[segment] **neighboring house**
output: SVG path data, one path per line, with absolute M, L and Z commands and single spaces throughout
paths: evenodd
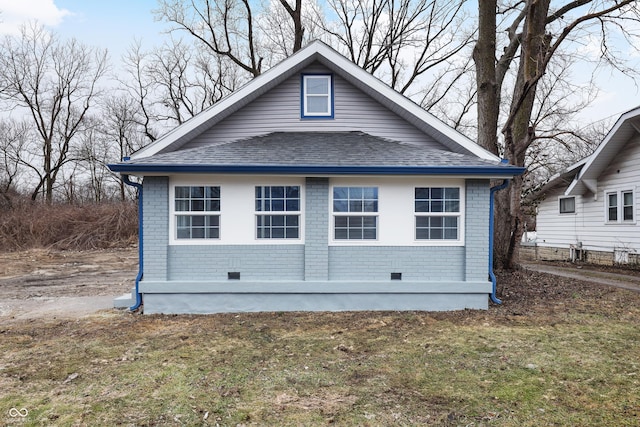
M 568 259 L 602 263 L 638 263 L 640 248 L 640 226 L 638 222 L 638 194 L 640 182 L 640 107 L 622 115 L 592 155 L 575 164 L 554 178 L 543 188 L 544 199 L 539 205 L 537 219 L 536 257 L 540 259 Z
M 114 171 L 143 178 L 142 193 L 141 272 L 136 282 L 134 309 L 142 300 L 145 313 L 201 313 L 250 311 L 329 310 L 448 310 L 468 308 L 486 308 L 496 284 L 488 280 L 489 261 L 490 179 L 504 180 L 524 171 L 509 165 L 470 141 L 321 42 L 316 41 L 123 162 L 108 166 Z

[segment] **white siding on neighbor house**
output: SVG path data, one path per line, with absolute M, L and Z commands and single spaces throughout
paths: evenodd
M 542 246 L 567 248 L 571 244 L 582 243 L 584 249 L 611 252 L 615 249 L 628 250 L 632 253 L 640 253 L 640 222 L 638 221 L 640 213 L 640 136 L 636 136 L 628 142 L 617 155 L 615 160 L 605 169 L 598 179 L 597 199 L 590 193 L 576 197 L 576 214 L 559 214 L 559 199 L 564 189 L 547 194 L 546 199 L 540 204 L 537 219 L 537 245 Z M 634 221 L 624 222 L 606 223 L 606 193 L 613 191 L 618 192 L 632 190 L 634 198 Z M 621 218 L 620 208 L 617 216 Z
M 447 150 L 443 145 L 404 120 L 399 116 L 358 89 L 334 73 L 334 118 L 301 118 L 300 104 L 301 100 L 301 73 L 330 73 L 328 69 L 317 63 L 283 82 L 283 83 L 225 119 L 183 146 L 183 149 L 197 147 L 204 145 L 223 143 L 279 131 L 343 131 L 361 131 L 375 136 L 387 138 L 403 142 Z

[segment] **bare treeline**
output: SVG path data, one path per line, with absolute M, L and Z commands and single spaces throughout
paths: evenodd
M 259 0 L 159 0 L 154 14 L 165 35 L 150 47 L 134 41 L 117 66 L 110 64 L 106 53 L 74 39 L 65 40 L 35 24 L 26 25 L 19 36 L 8 36 L 0 41 L 0 106 L 5 113 L 0 120 L 0 196 L 6 200 L 13 190 L 37 200 L 98 201 L 130 198 L 130 189 L 105 167 L 165 134 L 315 39 L 320 39 L 445 122 L 517 166 L 528 166 L 530 172 L 517 181 L 499 203 L 504 211 L 503 222 L 512 224 L 504 236 L 505 243 L 522 229 L 519 198 L 565 166 L 591 151 L 602 135 L 602 122 L 591 128 L 575 119 L 597 96 L 598 87 L 588 79 L 599 71 L 620 72 L 632 87 L 640 69 L 631 62 L 637 53 L 640 19 L 636 0 L 568 0 L 484 1 L 472 4 L 464 0 Z M 507 261 L 514 250 L 508 243 L 501 256 Z

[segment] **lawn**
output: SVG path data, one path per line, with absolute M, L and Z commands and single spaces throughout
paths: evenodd
M 640 294 L 541 274 L 519 272 L 499 275 L 504 304 L 482 311 L 439 313 L 411 312 L 293 313 L 230 314 L 203 316 L 158 316 L 109 311 L 76 320 L 16 321 L 0 327 L 0 425 L 152 425 L 187 426 L 314 425 L 561 426 L 640 426 Z

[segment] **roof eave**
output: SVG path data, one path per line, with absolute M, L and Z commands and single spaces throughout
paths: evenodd
M 481 176 L 489 178 L 497 178 L 517 176 L 525 172 L 525 168 L 512 166 L 348 166 L 326 165 L 208 165 L 186 164 L 179 165 L 173 164 L 133 164 L 120 163 L 107 165 L 111 171 L 123 174 L 137 174 L 158 173 L 167 174 L 190 173 L 257 174 L 326 175 L 466 175 Z

